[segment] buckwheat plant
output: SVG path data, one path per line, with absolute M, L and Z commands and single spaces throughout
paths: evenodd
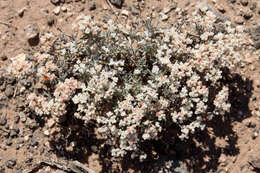
M 35 79 L 35 91 L 27 96 L 28 105 L 38 116 L 50 115 L 57 120 L 61 117 L 73 116 L 84 121 L 86 126 L 91 122 L 96 124 L 97 132 L 106 140 L 106 144 L 110 145 L 112 158 L 121 158 L 129 154 L 133 158 L 139 157 L 140 161 L 146 160 L 147 154 L 140 147 L 141 143 L 151 140 L 160 140 L 161 136 L 167 132 L 167 127 L 174 127 L 178 129 L 177 137 L 183 140 L 187 140 L 191 134 L 204 130 L 210 120 L 216 116 L 224 116 L 230 111 L 229 94 L 229 89 L 222 79 L 226 69 L 233 71 L 240 63 L 240 55 L 238 51 L 244 38 L 240 28 L 233 28 L 230 21 L 218 21 L 218 17 L 211 11 L 204 7 L 197 10 L 191 16 L 177 20 L 173 26 L 162 28 L 152 26 L 149 18 L 145 23 L 146 28 L 142 30 L 132 30 L 122 25 L 117 25 L 110 19 L 108 30 L 104 31 L 88 16 L 79 16 L 72 27 L 78 35 L 73 37 L 63 35 L 51 45 L 45 53 L 35 54 L 33 59 L 26 59 L 25 55 L 19 56 L 14 59 L 9 69 L 9 73 L 21 78 L 26 75 L 33 75 Z M 47 34 L 41 39 L 45 43 L 51 40 L 52 34 Z M 222 24 L 221 30 L 217 29 L 217 24 Z

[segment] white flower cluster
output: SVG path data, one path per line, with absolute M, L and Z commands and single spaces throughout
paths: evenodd
M 122 157 L 130 153 L 132 158 L 138 157 L 143 161 L 148 155 L 139 147 L 144 141 L 153 140 L 159 140 L 169 127 L 177 127 L 179 130 L 177 135 L 182 141 L 198 130 L 204 130 L 208 121 L 216 116 L 223 115 L 231 110 L 228 100 L 229 93 L 227 85 L 222 80 L 226 68 L 230 70 L 239 65 L 240 57 L 236 50 L 244 38 L 243 34 L 231 27 L 231 22 L 225 22 L 223 26 L 226 32 L 217 31 L 215 27 L 217 21 L 215 14 L 204 7 L 200 11 L 196 11 L 186 20 L 179 19 L 174 27 L 150 31 L 136 32 L 133 38 L 130 31 L 122 26 L 117 26 L 110 21 L 110 27 L 107 32 L 101 31 L 89 16 L 80 16 L 76 21 L 74 28 L 76 32 L 81 33 L 81 39 L 65 43 L 60 57 L 48 55 L 41 56 L 42 61 L 37 63 L 37 80 L 46 87 L 46 81 L 53 81 L 55 90 L 47 90 L 49 97 L 39 94 L 31 93 L 28 97 L 29 106 L 39 115 L 50 114 L 55 117 L 67 114 L 67 104 L 74 105 L 76 109 L 73 113 L 76 118 L 84 120 L 87 126 L 89 121 L 96 122 L 97 130 L 107 141 L 112 148 L 111 154 L 115 157 Z M 23 58 L 19 67 L 11 66 L 12 70 L 22 75 L 25 68 L 30 67 L 30 63 Z M 64 80 L 59 73 L 63 68 L 57 63 L 61 61 L 68 65 L 62 70 L 67 76 Z M 67 53 L 66 49 L 70 49 L 70 55 L 64 58 Z M 20 57 L 12 62 L 21 61 Z
M 10 67 L 9 65 L 7 69 L 8 73 L 9 73 L 18 77 L 19 77 L 26 74 L 31 72 L 32 63 L 27 61 L 26 60 L 26 56 L 23 52 L 22 54 L 20 54 L 16 56 L 11 58 L 11 62 Z

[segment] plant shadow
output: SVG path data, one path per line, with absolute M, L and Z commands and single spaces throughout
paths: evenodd
M 208 123 L 206 130 L 200 132 L 190 136 L 189 140 L 185 141 L 176 138 L 177 128 L 168 129 L 168 134 L 162 137 L 162 140 L 158 141 L 150 141 L 146 142 L 141 145 L 142 149 L 148 153 L 148 157 L 147 161 L 140 163 L 137 158 L 136 160 L 130 159 L 129 155 L 124 158 L 120 163 L 113 162 L 109 154 L 110 147 L 104 144 L 104 140 L 99 139 L 95 133 L 95 126 L 93 125 L 84 126 L 82 121 L 70 117 L 65 123 L 61 124 L 61 131 L 55 136 L 51 142 L 53 152 L 59 157 L 64 157 L 70 160 L 77 160 L 88 165 L 88 159 L 93 153 L 98 154 L 100 163 L 102 167 L 102 172 L 106 173 L 127 172 L 136 172 L 153 173 L 160 172 L 160 170 L 176 173 L 181 172 L 194 172 L 198 173 L 203 172 L 209 172 L 218 170 L 220 164 L 219 160 L 222 154 L 229 156 L 235 156 L 239 154 L 239 149 L 236 144 L 237 144 L 238 137 L 236 133 L 233 129 L 233 122 L 239 122 L 251 116 L 248 104 L 253 91 L 252 82 L 248 79 L 243 79 L 239 74 L 232 74 L 227 71 L 222 80 L 222 83 L 229 87 L 229 100 L 231 104 L 231 112 L 224 116 L 218 116 Z M 226 145 L 223 147 L 216 145 L 217 139 L 225 140 Z M 93 151 L 93 146 L 97 146 L 97 151 Z M 157 157 L 153 156 L 153 152 L 158 153 Z

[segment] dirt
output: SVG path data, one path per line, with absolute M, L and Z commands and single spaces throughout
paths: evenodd
M 119 22 L 124 23 L 139 22 L 147 16 L 151 15 L 156 15 L 171 4 L 170 0 L 130 1 L 125 0 L 121 9 L 116 7 L 104 0 L 81 1 L 77 0 L 65 0 L 65 4 L 53 5 L 50 0 L 43 1 L 33 0 L 0 0 L 0 67 L 6 67 L 10 62 L 10 58 L 24 52 L 28 53 L 37 51 L 41 45 L 30 46 L 27 40 L 24 29 L 30 24 L 37 24 L 41 35 L 46 32 L 52 32 L 58 35 L 61 31 L 71 35 L 72 33 L 71 24 L 80 13 L 93 15 L 93 20 L 104 20 L 104 18 L 111 18 Z M 249 161 L 252 155 L 260 156 L 260 138 L 258 134 L 260 126 L 260 56 L 260 49 L 256 50 L 244 50 L 246 64 L 240 71 L 249 79 L 244 85 L 246 91 L 240 102 L 236 107 L 238 111 L 233 111 L 233 114 L 227 119 L 219 121 L 222 123 L 212 125 L 216 130 L 209 129 L 210 135 L 202 134 L 198 140 L 183 146 L 191 149 L 185 154 L 180 154 L 180 159 L 184 161 L 189 168 L 189 172 L 216 172 L 245 173 L 258 172 Z M 106 165 L 105 160 L 100 159 L 92 147 L 95 143 L 89 142 L 85 148 L 82 148 L 75 152 L 73 149 L 73 142 L 67 144 L 68 141 L 59 141 L 55 143 L 48 142 L 52 135 L 55 136 L 60 129 L 49 127 L 50 123 L 43 122 L 35 117 L 26 117 L 24 113 L 25 108 L 19 107 L 24 102 L 23 98 L 15 96 L 17 87 L 14 82 L 6 81 L 1 85 L 0 102 L 0 116 L 7 118 L 7 123 L 0 126 L 0 172 L 8 173 L 17 172 L 32 169 L 38 161 L 47 158 L 67 160 L 78 160 L 80 161 L 96 172 L 109 172 L 109 170 L 117 170 L 116 165 Z M 216 0 L 215 4 L 213 0 L 207 2 L 223 15 L 228 17 L 232 21 L 234 25 L 241 25 L 245 27 L 247 32 L 255 37 L 257 33 L 253 33 L 252 28 L 256 27 L 260 22 L 260 2 L 257 0 L 237 0 L 233 4 L 231 0 Z M 185 8 L 190 13 L 194 7 L 195 0 L 178 0 L 176 5 L 180 8 Z M 45 165 L 31 172 L 53 172 L 57 169 L 47 165 Z M 148 172 L 143 168 L 141 171 L 130 166 L 134 164 L 129 162 L 126 171 L 133 172 Z M 168 24 L 175 20 L 174 10 L 168 13 L 170 19 L 161 23 Z M 61 6 L 66 7 L 66 11 L 62 8 L 57 16 L 53 12 L 54 9 Z M 253 42 L 248 44 L 256 45 L 260 43 L 260 39 L 252 38 Z M 123 10 L 129 11 L 128 18 L 121 14 Z M 6 163 L 11 159 L 15 159 L 15 163 L 13 166 Z M 14 129 L 20 129 L 17 134 L 12 134 Z M 77 136 L 76 132 L 64 130 L 67 132 Z M 88 136 L 90 134 L 83 134 L 83 130 L 81 137 Z M 135 165 L 137 167 L 145 167 L 145 165 Z M 94 3 L 96 8 L 89 8 Z M 137 10 L 138 5 L 143 10 Z M 51 17 L 53 21 L 48 23 Z M 18 121 L 16 114 L 20 117 Z M 13 86 L 13 91 L 9 90 Z

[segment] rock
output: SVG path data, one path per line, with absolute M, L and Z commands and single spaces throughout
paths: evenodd
M 47 122 L 47 127 L 51 128 L 55 125 L 55 121 L 53 119 L 49 119 Z
M 40 126 L 38 124 L 36 121 L 32 120 L 28 121 L 26 121 L 26 126 L 33 130 L 34 129 L 35 129 Z
M 258 3 L 254 2 L 250 5 L 250 10 L 255 10 L 257 6 L 257 4 Z
M 256 127 L 256 123 L 251 121 L 249 121 L 245 123 L 246 126 L 250 128 L 255 128 Z
M 66 12 L 67 12 L 67 7 L 63 6 L 61 7 L 61 11 Z
M 250 29 L 250 33 L 253 40 L 255 40 L 255 41 L 260 39 L 260 25 L 257 26 Z
M 133 15 L 139 15 L 140 13 L 140 12 L 137 8 L 133 7 L 131 9 Z
M 248 20 L 253 17 L 253 13 L 249 10 L 247 10 L 243 12 L 243 17 L 247 20 Z
M 230 20 L 230 17 L 227 16 L 222 14 L 216 10 L 214 10 L 216 9 L 209 4 L 210 3 L 205 2 L 201 2 L 196 5 L 200 10 L 205 11 L 206 9 L 206 11 L 208 10 L 212 12 L 213 12 L 217 19 L 218 19 L 223 22 L 223 21 Z
M 33 157 L 30 156 L 26 158 L 24 162 L 28 164 L 32 162 L 33 161 Z
M 24 141 L 29 141 L 30 137 L 29 135 L 28 135 L 24 137 Z
M 177 8 L 177 4 L 175 3 L 172 4 L 168 7 L 166 7 L 163 9 L 163 13 L 166 14 L 170 13 L 171 11 L 176 9 Z
M 6 143 L 7 146 L 11 146 L 13 144 L 11 140 L 7 140 Z
M 19 123 L 20 117 L 21 116 L 17 115 L 14 117 L 14 121 L 16 124 Z
M 18 127 L 16 127 L 10 130 L 10 137 L 15 138 L 13 137 L 17 137 L 20 131 Z
M 21 113 L 20 115 L 20 119 L 22 123 L 25 123 L 27 119 L 28 118 L 24 115 L 26 114 Z
M 230 0 L 231 3 L 236 3 L 236 0 Z
M 89 10 L 92 11 L 96 9 L 96 5 L 94 1 L 92 0 L 90 0 L 88 4 L 89 6 Z
M 117 7 L 121 7 L 123 2 L 123 0 L 109 0 L 111 3 L 112 4 Z
M 45 130 L 44 133 L 44 135 L 49 136 L 50 134 L 49 130 Z
M 161 20 L 164 21 L 168 20 L 169 16 L 164 14 L 161 15 Z
M 240 24 L 240 25 L 244 23 L 244 20 L 242 16 L 239 16 L 235 17 L 235 23 Z
M 3 76 L 0 76 L 0 86 L 3 85 L 5 80 Z
M 38 45 L 39 41 L 39 32 L 40 34 L 39 28 L 37 24 L 28 24 L 30 25 L 26 25 L 28 26 L 24 29 L 27 40 L 31 46 L 34 46 Z
M 1 115 L 0 118 L 0 125 L 2 126 L 6 125 L 7 121 L 6 117 L 5 117 Z
M 52 4 L 57 5 L 60 3 L 60 0 L 50 0 Z
M 128 17 L 129 15 L 129 11 L 125 10 L 122 10 L 121 13 L 122 15 Z
M 92 151 L 96 153 L 98 152 L 98 147 L 96 145 L 92 145 L 91 148 Z
M 2 55 L 1 58 L 2 61 L 5 61 L 9 58 L 5 55 Z
M 37 147 L 39 143 L 38 142 L 35 138 L 31 138 L 30 145 L 33 147 Z
M 52 15 L 48 15 L 47 19 L 47 23 L 50 27 L 51 26 L 55 23 L 55 17 Z
M 56 7 L 53 11 L 53 12 L 55 15 L 59 15 L 61 8 L 59 5 L 58 7 Z
M 234 164 L 237 160 L 237 156 L 233 156 L 235 157 L 232 159 L 232 161 Z
M 221 4 L 217 4 L 216 6 L 217 10 L 221 12 L 221 13 L 225 13 L 226 11 L 222 5 Z
M 8 85 L 5 90 L 5 95 L 10 98 L 11 97 L 13 96 L 14 92 L 14 87 L 9 85 Z
M 259 41 L 255 43 L 255 47 L 257 50 L 260 49 L 260 41 Z
M 258 136 L 258 130 L 254 130 L 253 134 L 252 135 L 252 139 L 256 139 Z
M 256 169 L 260 169 L 260 156 L 258 155 L 250 155 L 248 159 L 249 164 L 250 164 Z
M 6 77 L 6 80 L 7 84 L 13 85 L 16 81 L 17 80 L 13 77 L 9 76 L 10 77 Z M 15 58 L 20 58 L 20 56 L 26 56 L 26 55 L 22 53 L 22 54 L 17 55 Z
M 19 81 L 21 82 L 20 83 L 27 88 L 31 87 L 32 82 L 28 79 L 23 79 Z
M 11 169 L 16 165 L 16 161 L 18 161 L 14 158 L 10 158 L 12 159 L 8 159 L 5 163 L 6 167 L 10 168 Z
M 0 166 L 0 173 L 5 173 L 6 172 L 4 167 L 2 166 Z
M 18 13 L 19 17 L 23 17 L 25 9 L 26 8 L 23 8 L 19 10 Z
M 250 34 L 252 39 L 255 43 L 255 47 L 256 49 L 260 49 L 260 25 L 257 26 L 250 29 Z
M 247 6 L 248 4 L 248 0 L 240 0 L 240 2 L 243 6 Z

